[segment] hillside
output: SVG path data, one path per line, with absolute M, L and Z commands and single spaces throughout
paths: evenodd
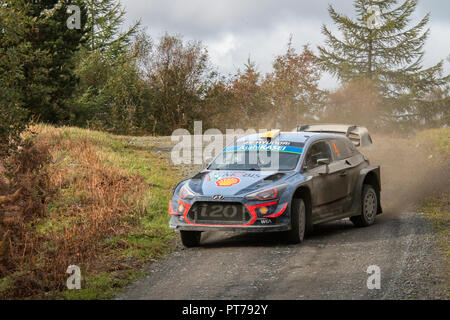
M 9 161 L 9 170 L 2 168 L 0 191 L 3 199 L 0 214 L 0 232 L 3 236 L 0 245 L 0 298 L 104 298 L 112 295 L 114 288 L 122 286 L 140 274 L 138 270 L 140 265 L 160 256 L 170 250 L 173 234 L 168 228 L 167 204 L 173 188 L 178 179 L 178 172 L 168 166 L 165 160 L 128 143 L 126 138 L 93 131 L 71 128 L 57 128 L 42 125 L 32 128 L 35 133 L 34 143 L 24 147 L 20 154 Z M 78 265 L 82 270 L 82 291 L 65 291 L 66 270 L 69 265 Z

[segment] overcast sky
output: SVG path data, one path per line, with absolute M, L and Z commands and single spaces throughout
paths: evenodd
M 185 39 L 201 40 L 208 49 L 211 61 L 223 74 L 233 73 L 245 63 L 249 56 L 256 62 L 259 70 L 264 73 L 271 71 L 271 64 L 275 56 L 284 52 L 290 34 L 293 34 L 293 43 L 299 51 L 304 44 L 310 44 L 315 53 L 317 45 L 323 44 L 324 38 L 320 31 L 321 25 L 325 24 L 333 29 L 332 21 L 327 12 L 327 7 L 330 2 L 337 11 L 351 16 L 353 0 L 161 0 L 121 0 L 127 11 L 127 24 L 140 19 L 150 35 L 156 40 L 165 32 L 182 34 Z M 431 34 L 427 42 L 424 66 L 431 66 L 450 55 L 450 0 L 420 0 L 418 9 L 413 16 L 415 20 L 422 18 L 427 12 L 431 12 Z M 336 88 L 336 80 L 327 75 L 320 81 L 323 88 Z M 450 73 L 450 63 L 446 62 L 445 72 Z

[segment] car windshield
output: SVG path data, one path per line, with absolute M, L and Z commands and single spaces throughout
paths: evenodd
M 296 167 L 302 153 L 274 152 L 276 151 L 256 151 L 246 150 L 244 151 L 225 151 L 212 162 L 208 168 L 210 170 L 252 170 L 259 171 L 263 170 L 286 171 L 294 170 Z

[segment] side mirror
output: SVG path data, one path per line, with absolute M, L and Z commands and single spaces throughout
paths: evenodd
M 317 162 L 318 165 L 329 165 L 330 163 L 330 159 L 324 158 L 322 159 L 318 159 Z
M 322 159 L 318 159 L 317 162 L 318 165 L 322 167 L 319 170 L 319 174 L 323 174 L 322 175 L 330 173 L 329 172 L 329 167 L 328 167 L 330 163 L 330 159 L 324 158 Z

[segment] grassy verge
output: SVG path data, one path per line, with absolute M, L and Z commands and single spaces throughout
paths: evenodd
M 439 243 L 448 261 L 450 261 L 450 194 L 447 193 L 442 195 L 442 196 L 427 200 L 424 205 L 423 209 L 428 218 L 432 221 L 434 227 L 440 235 L 440 241 Z
M 442 194 L 424 201 L 422 209 L 426 216 L 432 223 L 438 237 L 438 243 L 440 250 L 444 256 L 447 263 L 446 268 L 446 276 L 447 280 L 446 287 L 448 297 L 450 298 L 450 193 L 447 189 Z M 442 129 L 438 129 L 428 130 L 421 133 L 416 137 L 416 140 L 423 145 L 427 144 L 430 152 L 439 155 L 439 159 L 446 167 L 450 162 L 450 128 L 446 128 Z
M 445 289 L 446 289 L 448 298 L 450 298 L 450 193 L 445 193 L 438 197 L 426 200 L 423 207 L 423 212 L 432 223 L 434 229 L 438 238 L 438 243 L 440 250 L 444 256 L 446 263 L 446 280 Z
M 439 153 L 448 160 L 448 157 L 450 157 L 450 127 L 445 128 L 427 130 L 420 133 L 417 135 L 416 140 L 424 145 L 428 145 L 430 149 L 435 151 Z
M 167 165 L 165 160 L 126 142 L 127 138 L 94 131 L 72 128 L 57 128 L 41 125 L 33 129 L 38 135 L 33 139 L 37 148 L 47 148 L 51 160 L 40 165 L 39 174 L 46 178 L 38 199 L 45 206 L 41 213 L 31 217 L 24 207 L 10 205 L 5 208 L 15 220 L 17 232 L 8 241 L 16 245 L 8 251 L 10 259 L 5 263 L 7 274 L 0 281 L 0 297 L 8 298 L 106 299 L 113 296 L 117 290 L 143 274 L 140 268 L 143 264 L 157 258 L 171 250 L 173 234 L 168 227 L 167 205 L 173 188 L 178 179 L 178 172 Z M 80 266 L 82 273 L 82 290 L 66 290 L 65 283 L 69 275 L 65 273 L 68 266 L 73 264 Z M 17 258 L 23 250 L 23 258 Z M 30 187 L 31 192 L 37 191 Z

